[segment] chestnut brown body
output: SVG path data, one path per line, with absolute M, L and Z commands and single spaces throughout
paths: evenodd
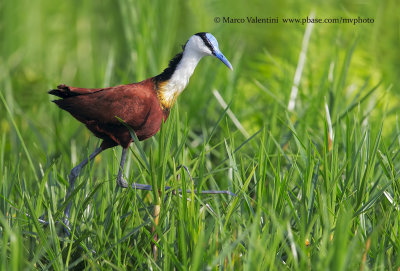
M 142 81 L 142 82 L 105 88 L 93 89 L 72 87 L 61 85 L 56 89 L 50 91 L 49 93 L 62 98 L 54 101 L 59 107 L 67 111 L 78 120 L 86 125 L 89 130 L 95 135 L 103 140 L 101 147 L 103 150 L 118 145 L 127 148 L 132 141 L 129 131 L 117 118 L 124 120 L 130 126 L 131 126 L 140 140 L 146 139 L 157 133 L 160 128 L 162 121 L 167 119 L 169 113 L 169 109 L 163 109 L 158 98 L 156 85 L 152 78 Z

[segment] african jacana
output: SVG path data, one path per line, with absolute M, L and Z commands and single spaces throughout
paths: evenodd
M 127 149 L 132 141 L 129 131 L 118 119 L 119 118 L 132 127 L 139 140 L 145 140 L 158 132 L 162 122 L 167 120 L 170 110 L 179 94 L 184 90 L 200 59 L 205 56 L 214 56 L 223 62 L 231 70 L 232 66 L 219 49 L 217 40 L 212 34 L 202 32 L 192 36 L 183 47 L 183 51 L 175 56 L 169 63 L 168 67 L 160 74 L 140 82 L 112 87 L 91 89 L 85 88 L 71 87 L 64 85 L 60 85 L 55 89 L 49 91 L 48 93 L 62 98 L 54 101 L 61 109 L 68 111 L 71 115 L 84 124 L 96 136 L 103 140 L 100 146 L 86 159 L 72 169 L 69 175 L 69 187 L 67 193 L 67 199 L 73 190 L 75 181 L 81 170 L 89 161 L 94 159 L 103 150 L 119 145 L 123 148 L 119 171 L 117 177 L 117 184 L 122 187 L 128 187 L 128 184 L 124 178 L 122 173 L 126 159 Z M 65 222 L 68 227 L 71 205 L 71 201 L 65 210 Z M 133 184 L 140 190 L 140 184 Z

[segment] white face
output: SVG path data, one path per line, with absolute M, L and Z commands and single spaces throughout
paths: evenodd
M 185 48 L 185 52 L 189 55 L 195 55 L 200 58 L 204 56 L 214 56 L 223 62 L 228 68 L 232 70 L 233 69 L 231 64 L 230 63 L 222 53 L 219 49 L 218 43 L 216 39 L 212 34 L 208 33 L 204 33 L 206 39 L 209 46 L 206 45 L 204 40 L 198 35 L 197 34 L 192 36 L 188 41 Z M 212 47 L 212 50 L 209 48 Z
M 188 41 L 185 47 L 185 51 L 193 51 L 198 53 L 202 55 L 203 56 L 212 55 L 212 53 L 210 49 L 205 45 L 202 39 L 202 38 L 197 35 L 193 35 Z

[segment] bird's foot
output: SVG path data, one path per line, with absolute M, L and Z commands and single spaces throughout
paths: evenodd
M 141 190 L 152 191 L 152 186 L 150 185 L 148 185 L 136 183 L 129 184 L 123 177 L 117 179 L 117 185 L 121 187 L 122 188 L 128 188 L 130 186 L 135 190 Z
M 117 181 L 117 185 L 121 187 L 121 188 L 125 188 L 129 187 L 129 185 L 127 181 L 121 176 L 118 176 Z
M 137 183 L 132 183 L 131 185 L 126 181 L 122 175 L 123 174 L 118 174 L 117 181 L 117 185 L 123 188 L 127 188 L 130 186 L 135 190 L 141 190 L 152 191 L 152 186 L 150 185 L 141 184 Z M 194 190 L 192 191 L 190 190 L 185 191 L 188 193 L 203 194 L 226 194 L 232 196 L 236 196 L 236 194 L 226 190 L 206 190 L 200 191 Z M 191 181 L 194 182 L 190 172 L 188 168 L 184 165 L 180 165 L 177 169 L 178 171 L 181 167 L 182 168 L 186 171 Z M 168 186 L 164 186 L 166 191 L 170 190 L 174 193 L 178 193 L 181 194 L 183 190 L 179 189 L 176 192 L 172 187 Z M 178 175 L 178 179 L 180 179 L 180 175 Z
M 148 185 L 136 183 L 129 184 L 122 175 L 117 177 L 117 185 L 122 188 L 127 188 L 130 186 L 134 189 L 141 190 L 152 191 L 152 186 L 150 185 Z

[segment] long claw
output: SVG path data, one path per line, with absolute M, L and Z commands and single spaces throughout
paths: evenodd
M 192 191 L 192 190 L 189 189 L 185 191 L 190 194 L 190 193 L 203 194 L 226 194 L 231 196 L 235 196 L 237 195 L 227 190 L 209 190 L 197 191 L 196 189 Z M 134 189 L 140 190 L 151 191 L 153 190 L 151 185 L 142 184 L 138 183 L 132 183 L 131 186 Z M 180 168 L 184 168 L 192 182 L 194 182 L 194 181 L 190 172 L 188 168 L 184 165 L 180 165 L 177 169 L 178 171 Z M 165 186 L 165 191 L 171 190 L 172 193 L 176 193 L 176 191 L 172 189 L 173 188 L 169 186 Z M 178 193 L 182 195 L 183 190 L 182 189 L 178 189 Z M 129 186 L 124 186 L 122 187 L 126 188 Z M 126 183 L 125 179 L 123 181 Z
M 197 191 L 196 189 L 192 191 L 192 190 L 189 189 L 185 191 L 190 194 L 190 193 L 201 194 L 226 194 L 231 196 L 235 196 L 237 195 L 227 190 L 209 190 Z M 153 190 L 151 185 L 148 185 L 136 183 L 132 183 L 131 186 L 133 189 L 142 190 L 151 191 Z M 171 190 L 172 193 L 176 192 L 176 190 L 172 189 L 173 188 L 169 186 L 165 186 L 165 189 L 166 191 Z M 182 189 L 178 189 L 178 193 L 181 194 L 182 194 L 183 190 Z

